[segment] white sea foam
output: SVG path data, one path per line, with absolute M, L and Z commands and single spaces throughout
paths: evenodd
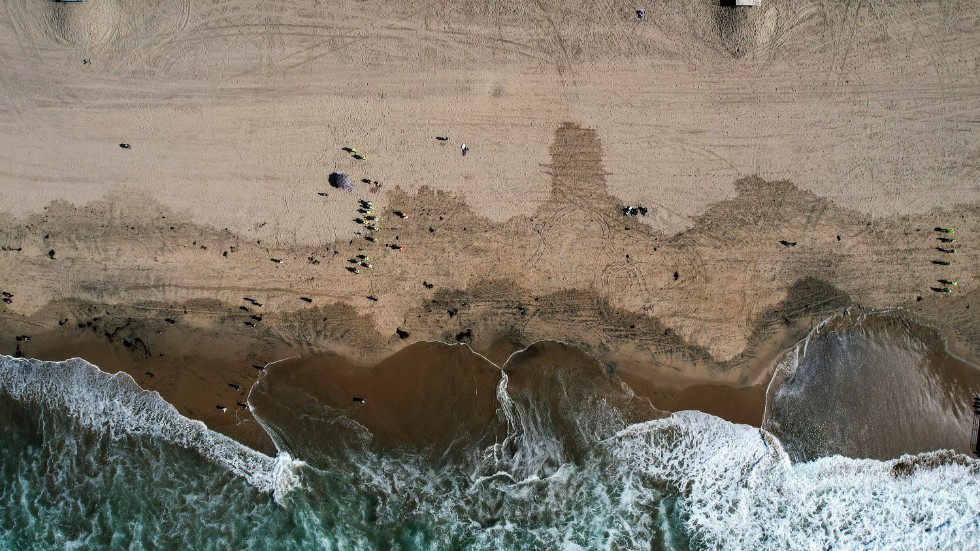
M 889 462 L 832 457 L 794 465 L 775 437 L 757 428 L 729 423 L 703 413 L 686 411 L 671 417 L 630 426 L 602 444 L 636 475 L 631 482 L 640 494 L 651 486 L 665 486 L 683 495 L 685 522 L 696 543 L 712 549 L 826 549 L 833 548 L 902 549 L 975 548 L 980 536 L 980 462 L 959 455 L 958 461 L 936 461 L 934 455 L 906 456 Z M 920 466 L 907 474 L 894 473 L 899 462 Z
M 115 439 L 127 437 L 153 437 L 183 448 L 194 450 L 209 461 L 222 466 L 262 491 L 271 492 L 278 501 L 299 485 L 298 469 L 303 463 L 292 459 L 287 453 L 274 458 L 258 452 L 206 427 L 204 423 L 184 417 L 156 392 L 141 389 L 132 377 L 122 372 L 111 375 L 100 370 L 94 365 L 78 358 L 55 363 L 0 355 L 0 391 L 19 401 L 64 411 L 83 426 Z

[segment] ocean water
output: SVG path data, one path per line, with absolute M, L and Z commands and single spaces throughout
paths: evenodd
M 262 417 L 263 405 L 254 409 L 280 448 L 277 458 L 256 452 L 181 416 L 155 393 L 143 391 L 125 374 L 109 375 L 80 359 L 52 363 L 0 356 L 0 549 L 862 549 L 972 549 L 980 539 L 980 462 L 951 452 L 927 452 L 883 460 L 840 456 L 794 457 L 774 433 L 688 410 L 669 415 L 637 409 L 635 397 L 608 371 L 596 371 L 584 362 L 565 371 L 546 346 L 525 357 L 515 369 L 504 368 L 494 389 L 501 433 L 468 453 L 441 456 L 402 445 L 382 449 L 373 445 L 369 428 L 353 421 L 322 426 L 331 444 L 344 434 L 357 445 L 325 446 L 313 437 L 291 438 L 290 434 L 306 423 L 281 413 Z M 771 407 L 766 422 L 780 422 L 781 437 L 794 442 L 804 438 Z M 307 422 L 316 422 L 316 405 L 297 399 Z M 809 352 L 826 334 L 816 330 L 805 344 Z M 932 391 L 929 399 L 942 401 L 959 397 Z M 794 366 L 798 375 L 812 365 L 805 360 Z M 805 386 L 786 393 L 798 399 Z M 952 410 L 930 406 L 932 414 Z M 336 417 L 338 408 L 321 407 Z

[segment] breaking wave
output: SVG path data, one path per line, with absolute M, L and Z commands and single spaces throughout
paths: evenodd
M 57 362 L 0 356 L 0 397 L 9 397 L 22 403 L 65 413 L 85 428 L 102 433 L 112 439 L 142 437 L 159 439 L 170 444 L 195 451 L 203 457 L 243 478 L 259 490 L 284 496 L 291 488 L 287 481 L 295 479 L 290 473 L 297 467 L 287 453 L 273 458 L 245 446 L 219 433 L 209 430 L 204 423 L 186 418 L 156 392 L 142 390 L 132 377 L 122 372 L 111 375 L 101 371 L 96 366 L 78 358 Z

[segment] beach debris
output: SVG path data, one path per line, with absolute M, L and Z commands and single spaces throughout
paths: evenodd
M 349 192 L 354 190 L 354 182 L 352 178 L 345 173 L 337 172 L 333 172 L 328 177 L 328 182 L 332 187 Z
M 237 391 L 240 391 L 241 389 L 240 385 L 233 383 L 228 383 L 228 385 L 231 389 L 232 388 Z
M 219 404 L 219 405 L 216 406 L 216 409 L 226 413 L 227 411 L 227 407 L 225 407 Z
M 366 399 L 356 396 L 354 396 L 352 400 L 352 401 L 357 403 L 361 405 L 365 405 L 366 403 Z
M 778 242 L 786 247 L 795 247 L 797 246 L 797 242 L 793 242 L 785 240 L 781 240 Z
M 392 213 L 400 218 L 404 219 L 408 218 L 408 214 L 405 213 L 397 210 Z
M 281 264 L 285 261 L 283 259 L 277 258 L 270 258 L 271 261 L 277 264 Z
M 410 335 L 410 333 L 399 328 L 396 328 L 396 333 L 399 338 L 403 340 L 408 338 Z
M 628 205 L 621 207 L 621 211 L 624 216 L 627 216 L 635 218 L 639 215 L 647 216 L 648 212 L 648 208 L 640 206 L 631 206 Z
M 250 409 L 247 403 L 237 402 L 236 401 L 236 405 L 244 410 L 248 411 Z
M 313 301 L 313 299 L 309 297 L 299 297 L 299 300 L 303 301 L 307 303 L 312 303 Z
M 128 143 L 120 143 L 119 146 L 120 148 L 125 149 L 131 149 L 131 145 Z
M 954 233 L 955 228 L 951 227 L 947 228 L 943 227 L 938 227 L 934 228 L 935 231 L 943 233 L 950 234 Z
M 370 295 L 366 297 L 367 299 L 372 301 L 377 302 L 379 299 L 373 295 Z
M 464 157 L 466 156 L 469 150 L 469 148 L 466 143 L 462 143 L 461 148 L 461 152 Z
M 436 136 L 436 138 L 438 141 L 442 141 L 444 142 L 449 141 L 450 138 L 448 136 L 444 135 L 439 135 L 441 136 Z

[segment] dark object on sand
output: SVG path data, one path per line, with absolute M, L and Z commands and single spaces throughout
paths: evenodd
M 397 211 L 393 211 L 393 215 L 394 214 L 400 218 L 404 219 L 408 217 L 409 216 L 405 213 L 401 211 L 395 210 Z
M 943 233 L 950 234 L 954 233 L 954 228 L 950 227 L 950 228 L 941 227 L 937 227 L 933 229 L 935 231 Z
M 151 372 L 145 372 L 146 375 L 152 378 L 155 377 L 155 374 Z
M 49 250 L 47 254 L 50 259 L 54 259 L 55 257 L 55 250 L 51 249 L 52 250 Z
M 236 391 L 240 391 L 241 389 L 240 385 L 232 383 L 228 383 L 228 386 L 231 388 L 235 389 Z
M 329 195 L 325 192 L 317 192 L 319 196 L 322 196 L 325 197 Z
M 423 281 L 423 286 L 427 289 L 432 289 L 434 286 L 435 285 L 426 281 Z
M 635 12 L 637 17 L 639 20 L 643 20 L 645 16 L 645 9 L 641 8 L 637 8 Z
M 250 318 L 256 321 L 262 321 L 262 317 L 257 315 L 254 315 L 254 314 L 250 316 Z
M 283 259 L 275 258 L 270 258 L 271 261 L 278 264 L 282 264 L 284 261 Z
M 242 310 L 246 312 L 250 312 L 251 311 L 248 307 L 244 306 L 239 306 L 240 310 Z
M 236 401 L 236 405 L 241 408 L 245 410 L 249 410 L 250 409 L 247 403 L 237 402 Z
M 365 399 L 360 397 L 354 396 L 352 400 L 352 401 L 360 404 L 361 405 L 365 405 L 366 401 Z
M 675 271 L 673 275 L 673 280 L 676 281 L 679 279 L 679 272 L 677 271 Z
M 980 438 L 980 394 L 975 394 L 973 400 L 974 419 L 972 433 L 972 452 L 978 457 L 980 457 Z
M 937 251 L 949 254 L 955 253 L 957 249 L 954 248 L 948 249 L 941 247 L 936 247 Z
M 328 180 L 329 184 L 333 187 L 345 191 L 353 191 L 354 187 L 354 182 L 352 178 L 346 174 L 338 172 L 334 172 L 329 175 Z
M 171 318 L 166 318 L 163 320 L 169 324 L 175 324 L 176 322 L 176 320 Z
M 369 300 L 377 302 L 379 299 L 376 297 L 372 295 L 368 295 L 370 296 L 365 297 Z
M 120 143 L 119 146 L 124 149 L 131 149 L 131 145 L 127 143 Z
M 779 243 L 787 247 L 795 247 L 797 246 L 797 242 L 792 242 L 785 240 L 780 240 Z
M 450 138 L 447 136 L 436 136 L 436 139 L 439 141 L 449 141 Z
M 635 217 L 639 215 L 647 216 L 648 212 L 648 208 L 640 206 L 633 207 L 628 205 L 621 208 L 621 212 L 622 212 L 624 216 Z
M 26 335 L 22 335 L 20 336 L 16 336 L 15 339 L 17 341 L 29 341 L 30 339 L 30 337 Z
M 252 363 L 252 367 L 260 371 L 260 372 L 264 372 L 265 371 L 265 367 L 261 365 L 253 364 Z
M 308 297 L 300 297 L 300 300 L 305 302 L 308 303 L 312 303 L 312 298 Z
M 64 319 L 59 320 L 59 325 L 63 325 L 69 321 L 68 318 L 64 318 Z
M 951 265 L 951 262 L 947 261 L 939 260 L 932 260 L 931 263 L 936 265 L 949 266 Z
M 256 327 L 256 324 L 252 322 L 244 322 L 244 326 L 245 325 L 249 327 L 253 327 L 252 328 Z
M 937 240 L 944 243 L 952 243 L 956 242 L 956 238 L 938 237 L 937 236 Z
M 403 330 L 397 327 L 396 332 L 396 333 L 400 339 L 406 339 L 410 336 L 409 332 Z
M 219 404 L 219 405 L 216 406 L 216 409 L 220 410 L 223 412 L 227 412 L 227 408 Z
M 947 287 L 931 287 L 931 289 L 935 292 L 944 294 L 948 295 L 952 293 L 952 289 L 951 289 Z

